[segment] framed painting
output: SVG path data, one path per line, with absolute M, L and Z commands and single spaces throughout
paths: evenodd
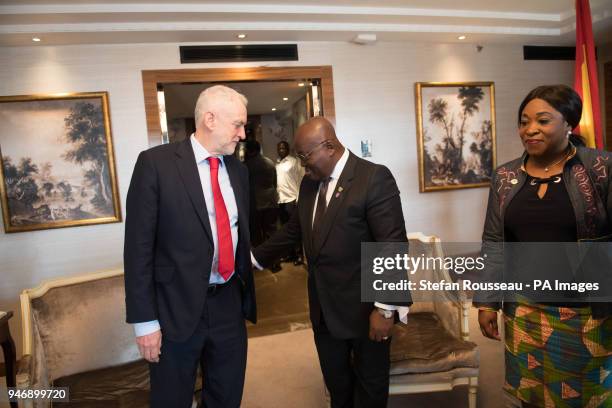
M 0 194 L 5 232 L 16 232 L 116 222 L 122 221 L 116 177 L 109 112 L 108 96 L 107 92 L 94 92 L 53 95 L 0 96 Z
M 496 165 L 496 148 L 494 86 L 493 82 L 437 83 L 426 83 L 420 82 L 415 84 L 420 193 L 442 190 L 489 186 L 492 173 Z

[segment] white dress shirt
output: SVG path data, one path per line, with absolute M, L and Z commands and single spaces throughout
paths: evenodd
M 348 160 L 349 156 L 349 151 L 346 147 L 343 154 L 338 161 L 335 166 L 330 176 L 327 189 L 326 196 L 326 204 L 328 204 L 333 194 L 337 184 L 339 178 Z M 312 222 L 314 225 L 315 211 L 317 206 L 319 194 L 317 193 L 313 208 Z M 319 191 L 321 187 L 321 181 L 319 184 Z
M 224 283 L 225 281 L 218 272 L 218 261 L 219 255 L 217 231 L 216 218 L 210 171 L 210 165 L 207 159 L 212 156 L 195 138 L 192 133 L 190 140 L 194 153 L 206 206 L 207 212 L 212 234 L 214 248 L 214 252 L 209 283 L 214 284 Z M 236 201 L 223 156 L 219 156 L 218 182 L 228 214 L 230 225 L 233 246 L 234 256 L 235 257 L 238 239 L 238 210 Z M 152 333 L 160 329 L 159 320 L 154 320 L 149 322 L 135 323 L 134 328 L 137 337 Z M 234 273 L 233 271 L 230 278 Z
M 282 159 L 278 159 L 276 165 L 278 199 L 278 203 L 280 204 L 292 202 L 297 200 L 301 181 L 304 175 L 304 169 L 296 157 L 289 155 Z

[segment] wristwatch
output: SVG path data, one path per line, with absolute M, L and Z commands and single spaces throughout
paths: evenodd
M 394 310 L 389 310 L 382 308 L 378 307 L 376 308 L 378 312 L 378 313 L 386 319 L 390 319 L 393 318 L 394 314 Z

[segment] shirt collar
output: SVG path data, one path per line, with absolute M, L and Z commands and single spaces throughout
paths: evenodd
M 294 156 L 288 155 L 286 156 L 282 159 L 278 158 L 277 161 L 277 163 L 281 163 L 287 161 L 291 161 L 295 158 L 292 157 Z
M 345 146 L 343 154 L 336 164 L 330 176 L 330 179 L 334 180 L 339 178 L 348 160 L 349 156 L 349 150 Z
M 190 137 L 190 141 L 194 152 L 196 163 L 199 164 L 206 160 L 210 157 L 213 157 L 197 140 L 194 133 Z M 224 160 L 223 156 L 213 156 L 220 159 L 220 164 L 224 166 Z

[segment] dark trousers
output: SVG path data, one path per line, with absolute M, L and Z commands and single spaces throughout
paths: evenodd
M 279 219 L 281 226 L 288 222 L 293 212 L 297 210 L 297 206 L 296 201 L 285 203 L 279 203 Z M 290 251 L 288 255 L 289 259 L 294 260 L 303 259 L 302 252 L 302 244 L 300 240 Z
M 208 408 L 236 408 L 240 406 L 243 390 L 246 365 L 247 345 L 246 328 L 241 308 L 241 293 L 239 280 L 235 277 L 213 293 L 209 291 L 201 319 L 193 335 L 184 342 L 176 342 L 163 338 L 159 363 L 150 363 L 151 398 L 151 408 L 186 408 L 191 407 L 193 397 L 198 364 L 202 367 L 203 377 L 202 406 Z
M 324 379 L 330 394 L 332 408 L 386 408 L 388 398 L 390 360 L 389 362 L 390 339 L 380 342 L 375 342 L 366 337 L 351 339 L 337 339 L 332 336 L 322 320 L 321 325 L 314 329 L 314 338 Z

